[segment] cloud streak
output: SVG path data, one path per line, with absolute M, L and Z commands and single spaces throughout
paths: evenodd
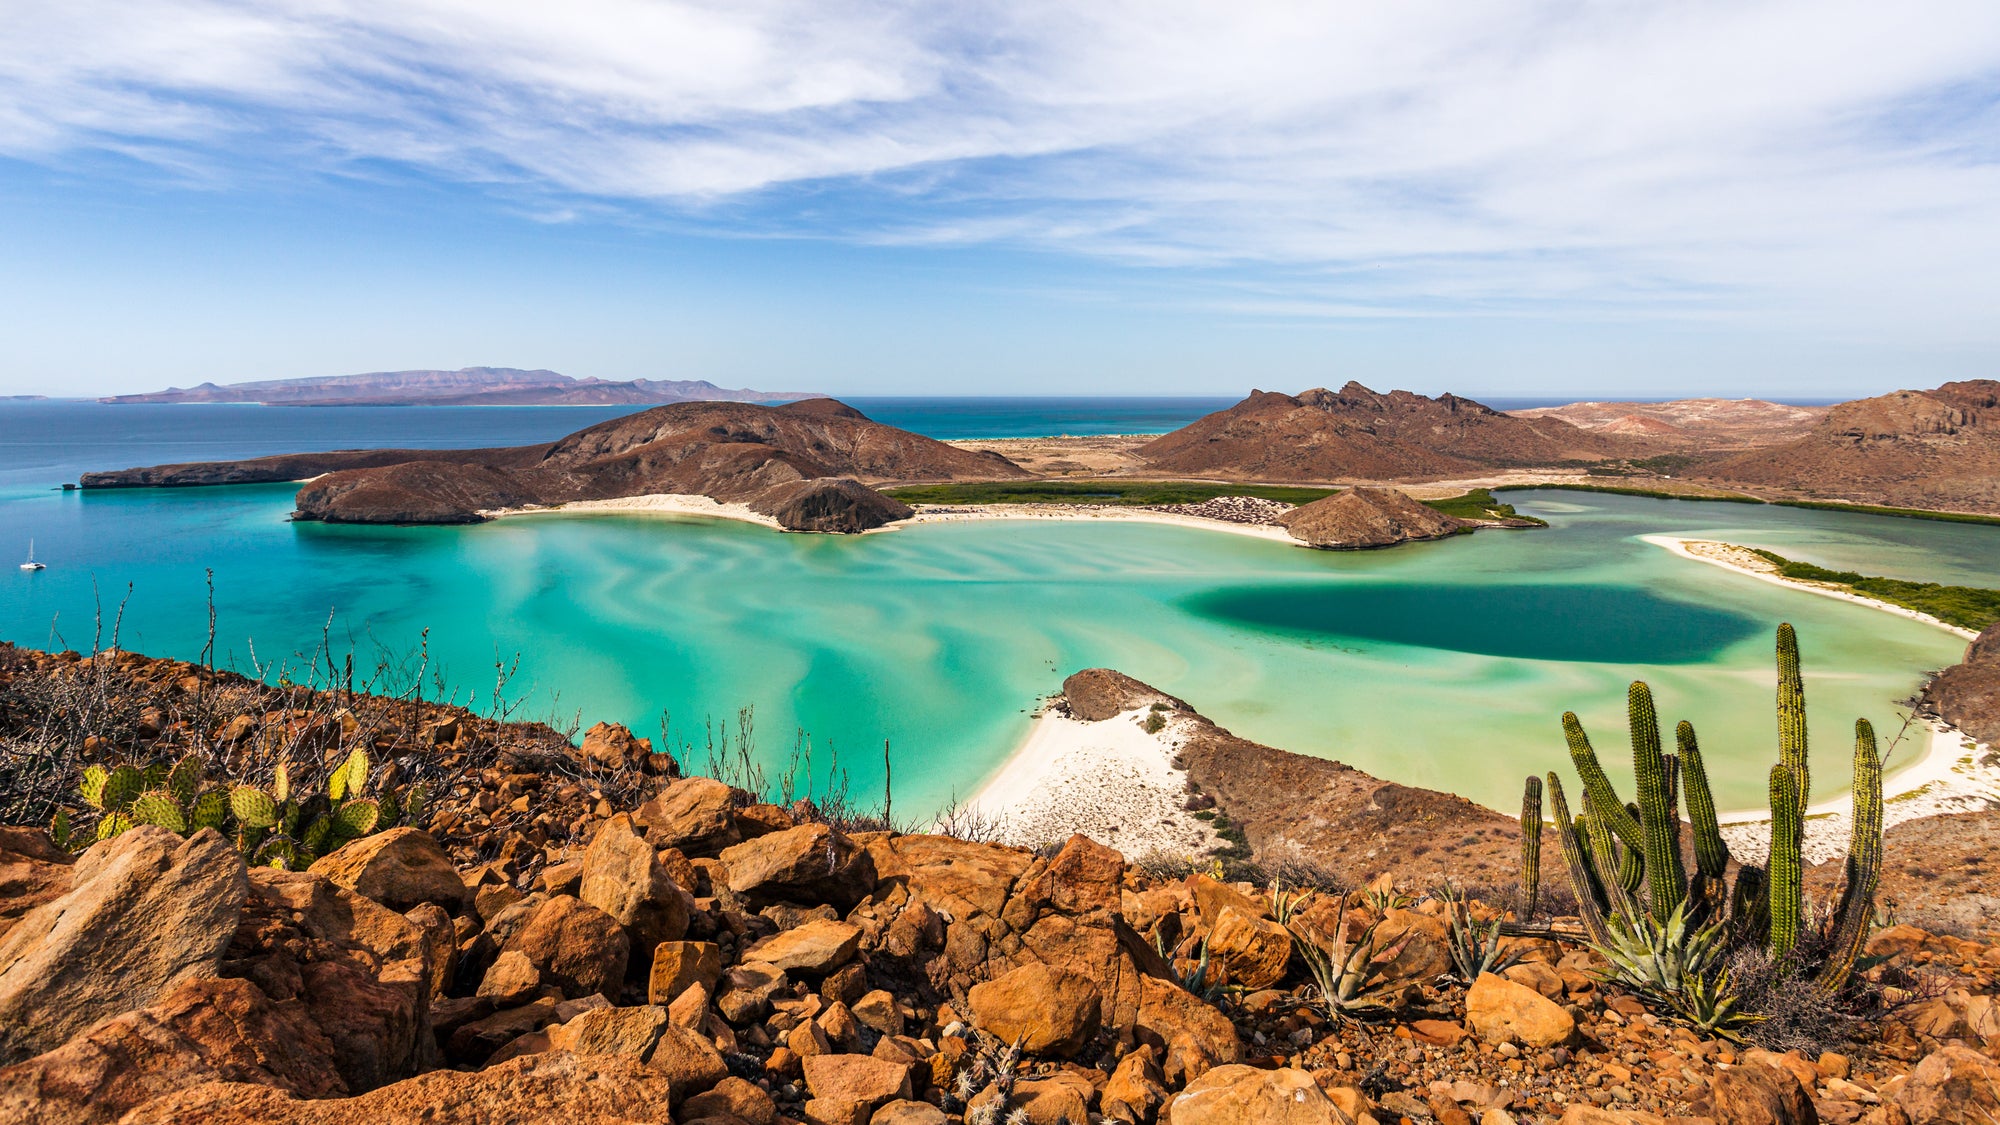
M 911 245 L 1020 245 L 1240 280 L 1247 270 L 1264 296 L 1227 299 L 1275 315 L 1405 315 L 1433 308 L 1585 310 L 1673 316 L 1738 311 L 1853 332 L 1861 315 L 1897 330 L 1988 342 L 2000 243 L 2000 8 L 1989 1 L 1649 3 L 1519 0 L 1478 3 L 857 3 L 438 0 L 153 0 L 15 0 L 0 48 L 0 154 L 60 166 L 99 150 L 219 184 L 302 168 L 336 176 L 386 161 L 446 180 L 487 185 L 543 215 L 615 207 L 674 214 L 719 230 Z

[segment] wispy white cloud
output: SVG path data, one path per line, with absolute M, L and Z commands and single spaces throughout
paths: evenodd
M 0 44 L 0 153 L 59 165 L 93 149 L 115 151 L 187 177 L 300 166 L 336 174 L 388 160 L 448 179 L 505 186 L 514 204 L 545 220 L 610 204 L 690 214 L 724 228 L 905 244 L 1020 244 L 1153 265 L 1269 271 L 1242 307 L 1286 315 L 1420 314 L 1444 301 L 1470 307 L 1623 308 L 1642 315 L 1737 307 L 1851 330 L 1863 312 L 1898 327 L 1987 339 L 2000 276 L 2000 7 L 1989 0 L 1649 2 L 1563 0 L 1373 3 L 1004 2 L 920 3 L 438 0 L 13 0 Z

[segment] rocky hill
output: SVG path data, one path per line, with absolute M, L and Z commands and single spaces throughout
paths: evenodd
M 1460 967 L 1465 926 L 1506 916 L 1504 894 L 1461 907 L 1411 881 L 1271 883 L 1133 861 L 1080 835 L 1038 852 L 867 821 L 847 809 L 776 805 L 725 780 L 681 775 L 681 762 L 614 724 L 595 725 L 577 744 L 552 731 L 398 698 L 313 692 L 122 653 L 56 656 L 0 648 L 0 762 L 61 741 L 63 775 L 0 773 L 7 807 L 80 781 L 78 765 L 176 764 L 165 787 L 134 798 L 123 779 L 82 791 L 155 821 L 217 780 L 250 817 L 282 760 L 303 803 L 325 802 L 329 770 L 380 763 L 340 798 L 343 823 L 366 825 L 289 869 L 245 862 L 246 828 L 219 811 L 207 826 L 113 823 L 99 841 L 93 804 L 68 800 L 78 855 L 35 828 L 0 828 L 0 1120 L 45 1123 L 645 1122 L 726 1125 L 1051 1125 L 1100 1121 L 1139 1125 L 1653 1125 L 1663 1119 L 1789 1125 L 1969 1125 L 2000 1109 L 1994 1000 L 2000 948 L 1901 924 L 1872 936 L 1870 984 L 1886 1005 L 1807 1046 L 1775 1050 L 1704 1034 L 1606 978 L 1608 963 L 1577 941 L 1573 918 L 1492 939 L 1491 972 Z M 1358 872 L 1414 856 L 1456 872 L 1446 841 L 1488 828 L 1410 791 L 1266 772 L 1240 778 L 1243 794 L 1309 831 L 1316 816 L 1372 816 L 1375 837 L 1334 857 Z M 1070 708 L 1085 716 L 1157 694 L 1105 672 L 1072 679 Z M 1242 767 L 1220 747 L 1191 749 L 1218 784 Z M 57 707 L 80 687 L 99 704 L 91 720 Z M 436 801 L 413 808 L 413 781 L 435 786 Z M 392 827 L 347 814 L 398 808 Z M 1277 806 L 1292 791 L 1316 796 L 1291 814 Z
M 1396 489 L 1358 486 L 1288 511 L 1277 520 L 1294 538 L 1320 549 L 1350 549 L 1383 547 L 1409 541 L 1440 538 L 1456 533 L 1470 526 L 1465 521 L 1440 513 Z
M 1616 437 L 1585 431 L 1559 419 L 1518 417 L 1448 393 L 1435 399 L 1404 390 L 1380 394 L 1351 381 L 1337 392 L 1317 388 L 1295 396 L 1257 390 L 1238 405 L 1205 417 L 1143 446 L 1137 451 L 1152 471 L 1225 478 L 1292 482 L 1432 479 L 1489 468 L 1546 465 L 1571 460 L 1597 460 L 1630 453 L 1636 448 Z
M 1798 495 L 1896 506 L 2000 513 L 2000 380 L 1951 382 L 1929 391 L 1904 391 L 1835 405 L 1804 437 L 1702 466 L 1697 475 L 1720 482 L 1749 485 Z
M 1983 630 L 1969 645 L 1963 663 L 1939 672 L 1926 686 L 1920 698 L 1924 709 L 1984 743 L 2000 746 L 2000 622 Z
M 890 482 L 1011 479 L 1027 474 L 998 455 L 973 452 L 878 423 L 833 399 L 816 398 L 774 407 L 740 403 L 687 403 L 661 407 L 594 425 L 549 445 L 478 451 L 352 451 L 87 474 L 83 488 L 208 484 L 313 477 L 297 495 L 297 519 L 352 523 L 461 523 L 481 521 L 483 511 L 664 493 L 705 495 L 723 502 L 745 504 L 795 530 L 858 531 L 910 515 L 908 508 L 865 486 Z
M 1827 413 L 1828 407 L 1785 404 L 1753 399 L 1698 398 L 1663 402 L 1580 402 L 1559 406 L 1510 411 L 1515 417 L 1560 419 L 1585 430 L 1651 440 L 1678 452 L 1736 451 L 1778 443 L 1802 436 Z
M 413 370 L 245 382 L 225 385 L 206 382 L 194 387 L 106 397 L 98 401 L 116 404 L 153 403 L 250 403 L 307 406 L 348 405 L 643 405 L 688 401 L 787 401 L 815 397 L 812 393 L 723 388 L 704 380 L 650 380 L 610 381 L 594 378 L 577 379 L 546 370 L 475 367 L 453 371 Z

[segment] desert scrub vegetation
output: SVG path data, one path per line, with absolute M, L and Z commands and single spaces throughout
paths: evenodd
M 1930 615 L 1949 624 L 1977 632 L 2000 618 L 2000 590 L 1911 581 L 1830 569 L 1810 563 L 1792 560 L 1767 550 L 1747 548 L 1777 567 L 1777 573 L 1784 578 L 1841 586 L 1863 595 Z
M 1518 520 L 1537 526 L 1547 526 L 1546 522 L 1535 518 L 1520 515 L 1512 505 L 1496 500 L 1489 489 L 1479 488 L 1455 497 L 1421 501 L 1427 506 L 1443 514 L 1466 520 Z

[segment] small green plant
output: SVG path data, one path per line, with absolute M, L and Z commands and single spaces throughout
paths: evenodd
M 1441 884 L 1436 893 L 1445 906 L 1448 951 L 1452 960 L 1454 973 L 1461 983 L 1469 985 L 1484 973 L 1500 974 L 1521 960 L 1519 950 L 1501 951 L 1501 921 L 1498 917 L 1483 923 L 1472 917 L 1469 904 L 1461 893 L 1448 881 Z
M 1157 734 L 1166 726 L 1166 720 L 1164 715 L 1157 711 L 1152 711 L 1147 714 L 1141 725 L 1143 730 L 1149 734 Z
M 1329 933 L 1321 933 L 1299 913 L 1310 897 L 1311 893 L 1280 909 L 1293 940 L 1293 950 L 1304 963 L 1311 978 L 1310 995 L 1331 1020 L 1384 1012 L 1394 1007 L 1404 981 L 1392 976 L 1392 964 L 1409 940 L 1407 935 L 1394 943 L 1377 940 L 1384 919 L 1379 912 L 1352 941 L 1347 936 L 1348 899 L 1342 896 Z
M 342 845 L 386 827 L 419 819 L 425 810 L 428 794 L 421 783 L 405 790 L 384 786 L 375 798 L 361 796 L 369 782 L 370 762 L 365 750 L 357 747 L 330 773 L 323 793 L 294 793 L 288 764 L 278 765 L 270 791 L 244 783 L 227 790 L 207 783 L 199 760 L 191 755 L 172 764 L 158 763 L 142 768 L 127 764 L 108 769 L 96 764 L 85 769 L 78 791 L 84 803 L 101 812 L 92 840 L 82 840 L 61 811 L 51 825 L 51 838 L 62 848 L 112 838 L 139 824 L 155 825 L 185 836 L 209 827 L 231 836 L 248 863 L 298 870 Z

